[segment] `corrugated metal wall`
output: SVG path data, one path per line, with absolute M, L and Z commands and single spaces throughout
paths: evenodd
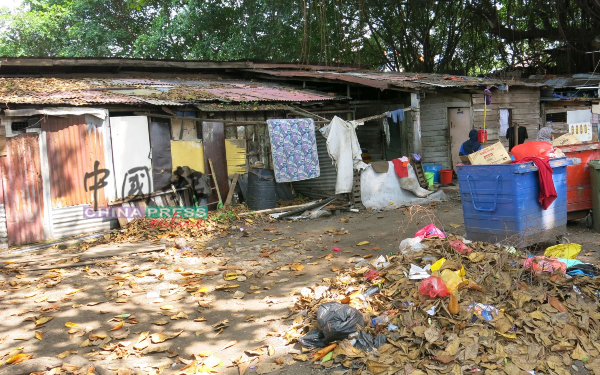
M 337 179 L 337 171 L 330 158 L 327 149 L 325 136 L 324 138 L 320 131 L 316 130 L 316 137 L 320 171 L 320 176 L 316 178 L 312 179 L 294 182 L 292 184 L 296 191 L 304 196 L 312 198 L 322 198 L 335 196 L 335 187 Z
M 5 190 L 4 194 L 9 245 L 25 244 L 44 240 L 44 230 L 43 226 L 44 216 L 43 185 L 40 159 L 39 134 L 35 133 L 26 133 L 7 139 L 7 156 L 0 158 L 2 162 L 2 177 Z
M 53 232 L 54 238 L 62 238 L 80 234 L 97 232 L 102 231 L 107 231 L 118 227 L 118 221 L 114 219 L 113 220 L 105 219 L 83 219 L 83 208 L 90 206 L 87 204 L 83 204 L 67 207 L 57 208 L 53 208 L 51 212 L 52 218 Z
M 85 174 L 93 171 L 95 161 L 99 161 L 99 169 L 105 169 L 105 164 L 103 136 L 96 126 L 86 124 L 85 116 L 71 116 L 61 117 L 49 116 L 42 119 L 42 130 L 46 132 L 47 150 L 50 178 L 50 187 L 52 203 L 52 208 L 60 208 L 93 202 L 93 192 L 85 189 Z M 98 206 L 106 206 L 107 202 L 103 188 L 98 193 Z M 88 183 L 88 188 L 93 182 L 92 178 Z

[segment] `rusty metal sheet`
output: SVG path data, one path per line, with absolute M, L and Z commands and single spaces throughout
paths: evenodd
M 211 159 L 214 169 L 215 176 L 210 176 L 217 181 L 222 200 L 225 200 L 229 191 L 229 184 L 227 170 L 227 164 L 225 142 L 225 130 L 224 123 L 220 122 L 203 122 L 202 125 L 204 152 L 206 164 L 205 170 L 209 174 L 211 173 L 208 160 Z M 209 203 L 218 202 L 218 196 L 215 189 L 208 199 Z M 214 208 L 217 206 L 212 204 L 209 208 Z M 214 185 L 214 181 L 210 183 Z
M 9 245 L 16 245 L 37 242 L 44 240 L 43 216 L 44 210 L 42 176 L 40 158 L 39 133 L 26 133 L 7 139 L 7 156 L 1 158 L 2 168 L 2 179 L 5 189 L 6 215 Z
M 336 99 L 335 97 L 304 92 L 298 90 L 262 87 L 258 87 L 254 88 L 249 86 L 244 87 L 232 88 L 217 88 L 201 89 L 217 98 L 235 101 L 313 101 L 332 100 Z
M 151 122 L 149 126 L 151 150 L 152 154 L 152 174 L 154 191 L 161 190 L 169 187 L 171 183 L 170 180 L 172 176 L 171 134 L 170 128 L 170 124 L 165 122 Z
M 86 125 L 85 116 L 71 116 L 61 117 L 49 116 L 42 120 L 42 130 L 46 132 L 48 161 L 52 204 L 51 208 L 56 208 L 93 203 L 93 192 L 90 188 L 94 183 L 93 178 L 87 179 L 88 191 L 86 191 L 86 173 L 93 173 L 95 168 L 95 161 L 99 162 L 97 170 L 105 169 L 104 144 L 101 131 L 94 125 Z M 106 206 L 107 201 L 105 191 L 102 187 L 98 192 L 98 206 Z

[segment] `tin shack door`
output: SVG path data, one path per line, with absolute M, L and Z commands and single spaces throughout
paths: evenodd
M 225 128 L 223 122 L 202 122 L 202 130 L 204 146 L 204 153 L 206 161 L 206 169 L 207 174 L 211 174 L 208 160 L 211 159 L 215 175 L 210 177 L 217 181 L 223 202 L 228 195 L 229 189 L 229 184 L 227 172 L 227 161 L 225 143 Z M 218 202 L 218 196 L 215 189 L 212 195 L 208 199 L 209 203 L 214 203 Z M 216 205 L 210 205 L 209 208 L 211 209 L 216 207 Z
M 15 137 L 7 138 L 7 156 L 3 158 L 2 169 L 2 176 L 4 188 L 6 216 L 9 246 L 37 242 L 44 240 L 43 216 L 44 209 L 41 164 L 40 160 L 39 133 L 26 133 Z

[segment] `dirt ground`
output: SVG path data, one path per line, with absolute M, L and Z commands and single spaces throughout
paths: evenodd
M 370 256 L 375 257 L 397 251 L 399 242 L 430 222 L 433 215 L 444 230 L 461 236 L 465 233 L 460 203 L 451 192 L 448 200 L 424 209 L 404 209 L 382 212 L 344 213 L 314 220 L 297 222 L 282 221 L 231 229 L 231 235 L 214 239 L 198 250 L 179 250 L 160 244 L 158 248 L 149 243 L 92 247 L 82 254 L 69 251 L 43 250 L 36 253 L 4 254 L 0 258 L 4 268 L 0 274 L 0 355 L 5 362 L 11 351 L 21 347 L 22 354 L 33 354 L 33 358 L 16 365 L 3 364 L 0 368 L 0 375 L 39 371 L 69 363 L 84 374 L 93 365 L 97 374 L 157 373 L 176 374 L 193 355 L 212 355 L 222 361 L 223 366 L 215 369 L 221 374 L 238 374 L 238 368 L 231 363 L 246 351 L 262 348 L 262 356 L 255 356 L 246 373 L 252 374 L 277 360 L 283 365 L 272 373 L 293 374 L 325 372 L 309 363 L 293 361 L 291 354 L 302 352 L 298 344 L 286 345 L 282 335 L 294 319 L 289 312 L 300 289 L 333 275 L 337 268 L 350 265 L 352 258 Z M 583 221 L 568 225 L 567 240 L 584 245 L 579 260 L 590 262 L 598 262 L 600 247 L 599 234 L 587 229 Z M 81 263 L 88 251 L 88 265 L 69 267 L 70 262 Z M 97 258 L 104 252 L 117 251 L 115 256 Z M 343 369 L 333 368 L 326 371 L 334 373 Z M 369 245 L 357 246 L 367 240 Z M 17 263 L 29 259 L 29 264 Z

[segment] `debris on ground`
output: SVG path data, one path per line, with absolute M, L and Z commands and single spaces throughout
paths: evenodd
M 431 225 L 417 233 L 424 247 L 404 246 L 404 252 L 387 255 L 385 267 L 376 269 L 378 278 L 373 279 L 374 265 L 363 262 L 338 272 L 336 277 L 326 278 L 301 293 L 291 315 L 297 314 L 293 324 L 284 336 L 288 343 L 299 342 L 307 348 L 332 347 L 330 361 L 324 362 L 321 353 L 295 355 L 296 360 L 314 362 L 313 368 L 338 368 L 354 374 L 458 374 L 483 371 L 492 374 L 520 374 L 524 373 L 569 374 L 575 362 L 600 375 L 600 313 L 599 308 L 600 278 L 565 275 L 566 267 L 555 267 L 546 272 L 543 264 L 535 267 L 536 257 L 526 258 L 503 246 L 469 241 L 457 236 L 443 233 Z M 333 308 L 362 313 L 361 319 L 347 320 L 355 325 L 349 330 L 346 324 L 339 332 L 332 332 L 339 325 L 339 319 L 333 324 L 322 319 L 323 309 Z M 317 299 L 312 291 L 326 286 L 326 291 Z M 550 251 L 580 249 L 580 245 L 550 249 Z M 413 277 L 429 271 L 429 277 Z M 326 339 L 333 336 L 338 342 Z M 552 257 L 550 262 L 561 262 Z

